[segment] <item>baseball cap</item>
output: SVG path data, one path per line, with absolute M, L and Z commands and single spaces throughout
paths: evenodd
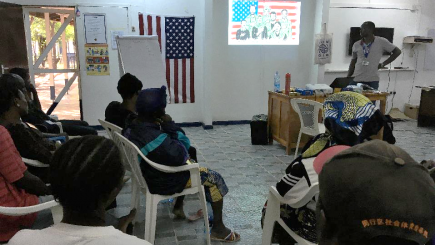
M 167 99 L 166 89 L 165 85 L 160 88 L 151 88 L 145 89 L 140 92 L 139 93 L 138 98 L 136 104 L 136 111 L 140 114 L 146 114 L 156 112 L 157 110 L 165 108 L 167 103 L 166 99 Z
M 379 140 L 374 140 L 357 145 L 341 152 L 332 158 L 328 163 L 324 165 L 319 177 L 320 197 L 321 205 L 328 223 L 334 226 L 339 243 L 351 244 L 357 241 L 368 241 L 373 238 L 386 236 L 415 242 L 419 244 L 425 244 L 435 233 L 435 185 L 427 170 L 402 149 L 398 147 Z
M 321 152 L 315 159 L 313 163 L 313 167 L 314 169 L 317 174 L 321 174 L 320 173 L 325 163 L 327 162 L 334 157 L 334 156 L 343 151 L 350 148 L 350 146 L 342 145 L 335 145 L 337 146 L 333 146 Z

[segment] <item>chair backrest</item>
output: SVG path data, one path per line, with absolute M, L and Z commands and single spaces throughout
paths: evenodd
M 48 168 L 50 166 L 49 164 L 45 164 L 37 160 L 28 159 L 23 157 L 22 156 L 22 161 L 27 165 L 34 167 L 44 168 Z
M 54 223 L 55 224 L 59 223 L 62 219 L 63 215 L 63 211 L 61 205 L 57 202 L 54 200 L 52 200 L 47 202 L 39 204 L 33 206 L 21 207 L 1 207 L 0 205 L 0 214 L 8 216 L 22 216 L 42 211 L 42 210 L 51 209 Z
M 114 140 L 114 133 L 116 132 L 120 134 L 122 134 L 122 128 L 116 125 L 106 121 L 99 119 L 98 120 L 103 127 L 106 131 L 110 139 Z M 128 163 L 128 161 L 125 155 L 123 150 L 121 148 L 121 144 L 120 146 L 119 141 L 115 141 L 116 146 L 117 145 L 121 152 L 121 155 L 124 167 L 127 169 L 125 170 L 131 171 L 131 169 Z
M 196 163 L 175 167 L 166 166 L 161 164 L 156 163 L 147 158 L 134 143 L 130 141 L 119 133 L 116 132 L 113 134 L 114 138 L 115 144 L 120 145 L 121 150 L 124 152 L 127 159 L 127 161 L 130 166 L 132 172 L 138 182 L 140 187 L 148 189 L 147 184 L 143 176 L 141 171 L 140 164 L 141 159 L 143 159 L 153 168 L 162 172 L 169 173 L 173 173 L 186 171 L 194 168 L 197 170 L 196 174 L 199 179 L 199 165 Z M 195 175 L 193 177 L 191 172 L 192 187 L 196 182 Z
M 109 138 L 113 140 L 113 136 L 114 132 L 122 133 L 122 128 L 116 125 L 106 121 L 99 119 L 98 120 L 103 127 L 106 131 L 108 134 Z
M 137 146 L 119 133 L 115 132 L 113 135 L 113 139 L 116 145 L 118 145 L 121 151 L 125 156 L 128 164 L 135 179 L 139 185 L 140 188 L 149 190 L 146 182 L 141 172 L 139 156 L 144 154 L 142 154 Z
M 323 104 L 315 101 L 296 98 L 298 99 L 291 99 L 291 104 L 294 111 L 298 113 L 300 119 L 301 125 L 301 131 L 308 134 L 314 135 L 319 133 L 319 122 L 318 124 L 320 110 L 323 108 Z
M 281 196 L 277 191 L 275 186 L 271 186 L 270 189 L 275 195 L 281 203 L 287 204 L 293 208 L 300 208 L 308 204 L 313 198 L 318 199 L 319 189 L 319 184 L 317 183 L 313 183 L 310 187 L 308 191 L 305 195 L 300 197 L 301 198 L 286 198 Z

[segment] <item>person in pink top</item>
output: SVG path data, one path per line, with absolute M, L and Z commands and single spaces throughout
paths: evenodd
M 0 206 L 7 207 L 22 207 L 35 205 L 39 203 L 38 196 L 42 196 L 50 194 L 50 191 L 44 183 L 37 177 L 28 172 L 26 167 L 23 162 L 20 155 L 17 150 L 7 129 L 0 125 Z M 0 215 L 0 243 L 6 242 L 22 228 L 32 226 L 37 217 L 37 213 L 28 215 L 12 217 L 10 216 Z

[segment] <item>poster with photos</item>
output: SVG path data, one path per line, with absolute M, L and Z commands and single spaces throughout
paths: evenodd
M 110 75 L 110 70 L 109 51 L 108 44 L 85 44 L 86 60 L 86 67 L 87 75 L 98 76 L 106 76 Z

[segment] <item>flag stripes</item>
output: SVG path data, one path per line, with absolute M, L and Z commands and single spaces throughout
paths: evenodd
M 188 31 L 185 32 L 187 26 L 192 25 L 192 24 L 185 24 L 186 20 L 191 21 L 192 17 L 181 18 L 158 16 L 160 15 L 147 15 L 146 19 L 147 33 L 149 35 L 157 35 L 162 55 L 163 63 L 165 67 L 167 86 L 169 93 L 170 103 L 195 103 L 194 75 L 195 69 L 194 69 L 193 46 L 193 29 Z M 192 33 L 192 40 L 190 41 L 187 37 L 180 34 L 181 32 L 186 33 Z M 186 52 L 186 44 L 191 42 L 192 48 L 191 52 Z M 179 58 L 175 58 L 175 53 L 183 53 L 185 57 Z M 174 43 L 174 38 L 180 38 L 180 42 Z M 168 22 L 170 26 L 166 26 Z M 169 36 L 170 40 L 166 40 Z M 180 47 L 184 44 L 184 48 Z M 193 22 L 193 28 L 194 28 L 194 20 Z M 177 32 L 176 36 L 173 35 Z M 186 58 L 186 54 L 189 58 Z

